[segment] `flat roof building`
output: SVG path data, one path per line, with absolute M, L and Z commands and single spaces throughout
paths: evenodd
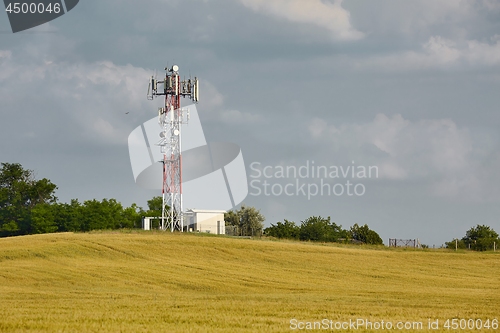
M 225 234 L 225 226 L 224 215 L 227 211 L 219 210 L 210 210 L 194 209 L 190 209 L 186 211 L 186 224 L 188 229 L 187 231 L 203 232 L 215 234 Z

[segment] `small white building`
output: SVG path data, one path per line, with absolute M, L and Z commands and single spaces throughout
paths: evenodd
M 219 210 L 210 210 L 194 209 L 190 209 L 186 211 L 187 231 L 200 232 L 210 233 L 215 234 L 225 234 L 225 227 L 224 214 L 227 211 Z
M 161 217 L 143 217 L 142 220 L 142 229 L 145 230 L 151 230 L 153 227 L 153 220 L 160 220 L 161 222 Z M 156 223 L 156 225 L 157 227 L 159 223 Z
M 142 229 L 145 230 L 151 230 L 151 219 L 153 218 L 147 217 L 143 217 L 142 220 Z

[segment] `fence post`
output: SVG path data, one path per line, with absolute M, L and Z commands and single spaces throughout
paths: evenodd
M 458 239 L 455 239 L 456 247 L 456 252 L 458 249 Z

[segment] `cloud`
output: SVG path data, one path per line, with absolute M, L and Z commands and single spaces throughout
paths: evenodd
M 251 124 L 259 122 L 263 120 L 263 118 L 261 115 L 248 113 L 239 111 L 237 110 L 225 110 L 227 111 L 222 111 L 219 116 L 222 121 L 228 124 Z
M 355 156 L 357 161 L 379 166 L 380 178 L 409 181 L 421 181 L 428 182 L 430 191 L 434 196 L 453 197 L 469 200 L 488 200 L 499 197 L 497 188 L 500 184 L 495 168 L 500 166 L 500 155 L 496 149 L 484 150 L 480 143 L 474 141 L 469 129 L 458 127 L 456 123 L 449 119 L 426 119 L 413 122 L 397 114 L 390 117 L 384 114 L 378 114 L 372 122 L 361 124 L 345 124 L 338 126 L 328 124 L 323 120 L 318 118 L 312 119 L 308 127 L 310 137 L 318 142 L 327 141 L 327 149 L 335 151 L 337 157 L 339 153 L 348 151 L 350 156 Z M 362 147 L 373 146 L 375 150 L 362 151 Z
M 489 10 L 492 11 L 500 11 L 500 2 L 499 2 L 496 0 L 482 0 L 481 4 Z
M 2 51 L 0 59 L 0 97 L 3 101 L 2 110 L 11 117 L 15 115 L 14 110 L 26 110 L 22 112 L 31 112 L 34 104 L 43 111 L 29 115 L 33 122 L 40 121 L 46 122 L 50 127 L 39 126 L 32 131 L 36 136 L 44 133 L 66 131 L 79 133 L 70 137 L 74 139 L 78 138 L 103 144 L 125 143 L 131 126 L 127 124 L 128 119 L 124 113 L 129 112 L 133 116 L 142 115 L 150 109 L 152 116 L 157 112 L 154 105 L 146 101 L 147 83 L 150 71 L 129 65 L 120 66 L 108 61 L 88 63 L 82 62 L 69 63 L 53 59 L 24 56 L 23 60 L 16 56 L 19 51 L 9 52 Z M 37 92 L 28 99 L 24 97 L 26 91 Z M 65 128 L 55 130 L 58 125 Z
M 430 61 L 429 65 L 435 64 L 438 65 L 442 65 L 453 64 L 460 58 L 461 54 L 459 50 L 455 48 L 456 44 L 451 40 L 446 39 L 439 36 L 432 36 L 423 46 L 424 53 L 425 53 Z
M 406 71 L 441 68 L 442 69 L 448 69 L 493 66 L 500 65 L 500 41 L 495 34 L 491 39 L 491 43 L 469 40 L 462 42 L 458 42 L 438 36 L 431 36 L 428 41 L 422 44 L 420 51 L 408 51 L 382 56 L 377 56 L 356 61 L 354 60 L 355 66 L 360 69 L 375 68 L 379 70 L 401 70 Z
M 0 58 L 5 58 L 10 59 L 12 54 L 11 55 L 11 51 L 4 51 L 0 50 Z
M 224 103 L 224 97 L 217 89 L 214 84 L 213 84 L 207 80 L 200 80 L 200 94 L 201 94 L 200 98 L 203 102 L 203 108 L 210 111 L 214 110 L 221 107 Z
M 322 119 L 318 118 L 313 118 L 310 122 L 308 126 L 308 130 L 313 139 L 319 139 L 328 128 L 328 126 L 327 122 Z M 331 128 L 334 129 L 334 127 Z
M 220 121 L 227 124 L 237 124 L 254 123 L 262 121 L 264 119 L 261 115 L 244 112 L 232 109 L 228 110 L 224 104 L 225 98 L 223 94 L 219 92 L 215 85 L 207 80 L 202 80 L 200 83 L 202 92 L 200 108 L 205 111 L 208 111 L 212 116 L 211 120 Z
M 498 34 L 491 38 L 495 42 L 492 44 L 481 42 L 475 41 L 477 40 L 468 41 L 466 50 L 463 53 L 463 57 L 471 64 L 479 65 L 481 64 L 491 66 L 500 65 L 500 40 Z
M 475 16 L 476 11 L 474 7 L 474 1 L 466 0 L 442 0 L 438 1 L 428 0 L 419 0 L 406 3 L 400 3 L 399 20 L 402 29 L 409 33 L 414 34 L 420 30 L 438 26 L 442 24 L 447 24 L 455 27 L 457 23 L 462 22 L 470 18 Z
M 406 1 L 378 0 L 376 1 L 367 1 L 362 3 L 348 2 L 353 24 L 368 35 L 385 38 L 390 37 L 392 43 L 399 38 L 404 38 L 406 43 L 416 37 L 420 39 L 433 34 L 440 34 L 450 37 L 463 37 L 472 36 L 483 27 L 480 20 L 485 7 L 477 0 L 420 0 Z
M 340 40 L 357 40 L 363 38 L 364 34 L 356 30 L 351 26 L 350 19 L 350 13 L 341 6 L 343 0 L 337 0 L 332 3 L 320 0 L 309 0 L 305 1 L 301 0 L 240 0 L 242 4 L 256 12 L 262 12 L 266 14 L 286 19 L 292 22 L 312 24 L 326 29 L 332 32 L 334 37 Z

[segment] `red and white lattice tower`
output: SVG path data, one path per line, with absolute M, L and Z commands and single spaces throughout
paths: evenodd
M 165 68 L 166 74 L 164 81 L 159 81 L 152 77 L 149 86 L 148 99 L 153 99 L 153 97 L 163 95 L 165 96 L 165 106 L 160 108 L 158 114 L 161 131 L 160 135 L 161 139 L 157 144 L 160 148 L 163 155 L 163 169 L 162 190 L 163 204 L 161 226 L 161 230 L 180 231 L 184 231 L 183 218 L 182 187 L 182 174 L 181 133 L 181 125 L 187 123 L 189 119 L 189 113 L 181 108 L 180 97 L 188 97 L 196 103 L 199 99 L 199 83 L 197 78 L 185 80 L 181 81 L 179 74 L 179 67 L 175 65 L 170 68 Z M 158 89 L 160 84 L 163 84 L 163 90 Z

